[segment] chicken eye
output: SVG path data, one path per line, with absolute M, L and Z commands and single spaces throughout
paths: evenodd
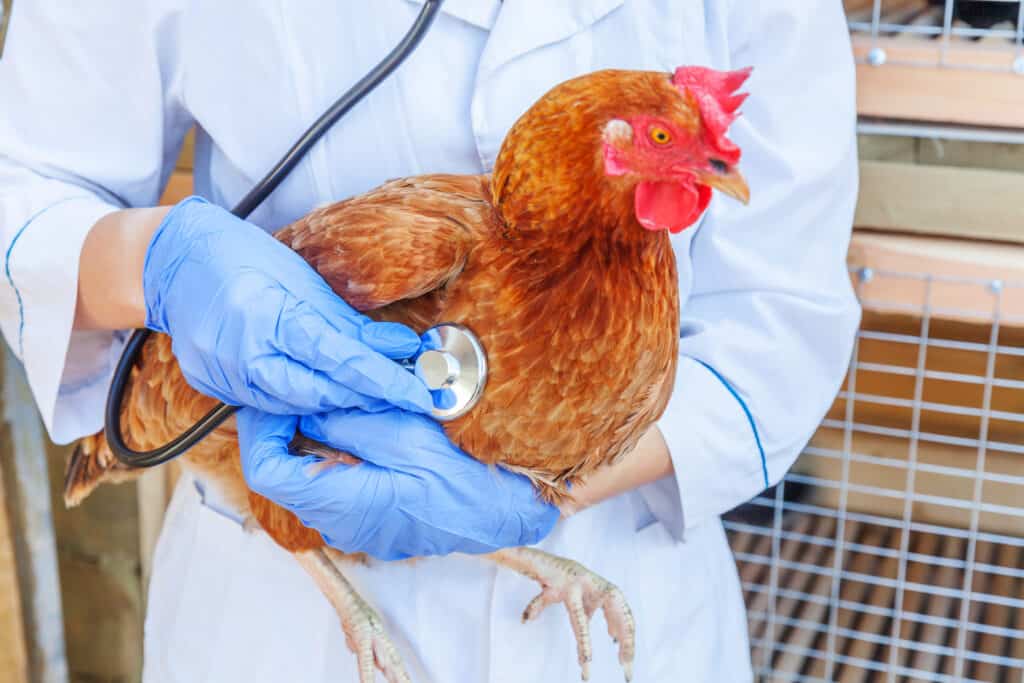
M 649 134 L 650 139 L 656 144 L 661 145 L 666 145 L 671 142 L 672 138 L 671 134 L 666 129 L 656 126 L 650 129 Z

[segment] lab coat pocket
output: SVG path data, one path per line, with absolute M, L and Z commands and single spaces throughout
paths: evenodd
M 292 557 L 261 532 L 247 533 L 239 523 L 200 502 L 198 493 L 189 481 L 190 492 L 180 510 L 167 518 L 154 571 L 146 631 L 145 683 L 219 683 L 223 681 L 322 681 L 327 659 L 348 654 L 330 606 Z
M 702 658 L 700 631 L 708 625 L 709 588 L 705 575 L 705 562 L 699 558 L 700 550 L 675 541 L 662 523 L 656 521 L 634 534 L 628 585 L 623 588 L 633 608 L 637 626 L 636 680 L 664 683 L 686 680 L 706 680 L 701 678 L 690 679 L 686 674 L 690 666 Z
M 218 650 L 216 642 L 222 630 L 222 619 L 229 593 L 227 588 L 232 579 L 230 569 L 242 538 L 241 528 L 230 520 L 202 505 L 192 479 L 186 476 L 179 483 L 167 514 L 154 557 L 154 569 L 149 589 L 145 631 L 144 682 L 165 683 L 181 681 L 200 682 L 207 680 L 211 660 Z

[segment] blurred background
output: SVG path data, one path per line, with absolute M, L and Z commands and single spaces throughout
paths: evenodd
M 1017 0 L 845 0 L 858 71 L 861 194 L 848 264 L 866 313 L 846 384 L 810 445 L 786 481 L 729 515 L 727 525 L 746 593 L 755 668 L 762 681 L 967 681 L 1024 683 L 1024 16 Z M 148 563 L 175 475 L 173 465 L 150 472 L 137 484 L 100 488 L 79 509 L 65 511 L 58 495 L 67 450 L 48 444 L 17 365 L 8 354 L 3 365 L 0 440 L 0 683 L 54 682 L 115 683 L 139 680 Z M 190 193 L 191 145 L 187 142 L 166 192 L 169 203 Z
M 730 515 L 727 524 L 746 593 L 755 670 L 764 681 L 945 681 L 1024 682 L 1024 208 L 1024 22 L 1019 1 L 847 0 L 845 5 L 857 60 L 861 190 L 848 266 L 865 313 L 846 384 L 810 445 L 785 482 Z

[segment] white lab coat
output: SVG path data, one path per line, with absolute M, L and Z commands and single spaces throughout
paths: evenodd
M 748 208 L 716 196 L 700 226 L 675 237 L 682 303 L 681 355 L 675 394 L 660 425 L 673 455 L 676 476 L 599 505 L 559 525 L 542 547 L 581 561 L 622 587 L 633 606 L 639 627 L 637 682 L 740 681 L 751 678 L 740 585 L 718 516 L 781 477 L 817 425 L 842 379 L 859 314 L 844 267 L 856 189 L 853 72 L 841 4 L 830 0 L 449 0 L 431 32 L 406 64 L 329 134 L 251 220 L 274 230 L 321 203 L 362 192 L 390 178 L 427 172 L 475 173 L 491 168 L 505 131 L 539 94 L 568 77 L 606 67 L 668 70 L 685 63 L 726 69 L 755 65 L 743 116 L 731 129 L 754 197 Z M 330 102 L 394 46 L 420 7 L 415 0 L 201 3 L 178 0 L 110 0 L 83 7 L 40 1 L 15 4 L 7 49 L 0 66 L 0 236 L 5 261 L 0 286 L 0 329 L 23 363 L 46 425 L 53 439 L 63 443 L 101 428 L 101 408 L 119 341 L 117 334 L 71 333 L 80 246 L 94 220 L 118 207 L 154 205 L 187 127 L 197 123 L 196 192 L 230 207 Z M 332 611 L 297 565 L 262 534 L 248 535 L 187 479 L 176 493 L 157 552 L 146 625 L 147 682 L 355 681 L 355 666 Z M 349 573 L 383 614 L 417 682 L 577 680 L 573 639 L 563 611 L 551 608 L 538 622 L 522 626 L 518 615 L 537 589 L 530 581 L 473 558 L 452 557 L 354 568 Z M 592 681 L 619 681 L 621 674 L 598 616 Z

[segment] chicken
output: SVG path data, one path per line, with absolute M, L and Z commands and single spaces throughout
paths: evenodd
M 676 266 L 669 236 L 694 223 L 709 204 L 713 187 L 745 202 L 749 191 L 737 168 L 741 152 L 725 135 L 745 95 L 736 94 L 750 70 L 725 73 L 691 66 L 673 74 L 606 70 L 559 84 L 531 107 L 508 132 L 491 176 L 430 175 L 393 181 L 360 196 L 318 209 L 276 234 L 315 268 L 339 295 L 375 319 L 403 322 L 420 331 L 440 322 L 458 322 L 473 330 L 488 353 L 489 383 L 479 403 L 467 414 L 443 425 L 450 439 L 478 459 L 528 476 L 544 498 L 555 503 L 565 498 L 568 486 L 628 453 L 663 412 L 672 390 L 678 349 L 679 307 Z M 230 421 L 183 457 L 186 467 L 299 560 L 337 610 L 364 682 L 373 681 L 375 666 L 392 682 L 409 680 L 379 617 L 343 578 L 344 563 L 355 559 L 325 548 L 323 538 L 287 511 L 246 489 L 240 467 L 235 428 Z M 634 624 L 627 602 L 617 587 L 570 560 L 519 547 L 487 557 L 540 583 L 543 591 L 524 611 L 525 621 L 557 601 L 567 606 L 585 679 L 591 648 L 588 620 L 601 607 L 629 679 L 634 651 Z M 130 447 L 147 450 L 166 442 L 214 406 L 214 401 L 190 389 L 179 371 L 167 336 L 154 335 L 143 349 L 122 405 L 122 424 Z M 114 459 L 99 433 L 82 441 L 68 465 L 64 500 L 75 505 L 100 482 L 122 480 L 134 474 Z M 298 436 L 292 450 L 323 455 L 327 461 L 351 458 Z

